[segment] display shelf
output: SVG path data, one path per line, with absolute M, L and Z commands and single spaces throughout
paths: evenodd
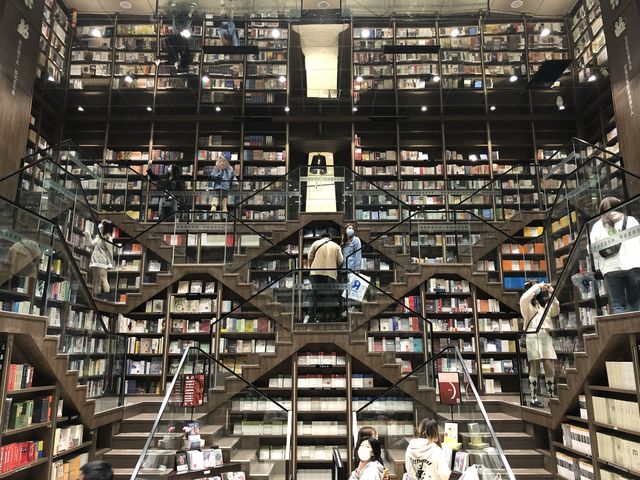
M 363 96 L 369 94 L 373 95 L 376 91 L 394 90 L 394 55 L 384 54 L 383 50 L 385 46 L 394 44 L 394 28 L 371 25 L 356 25 L 353 29 L 353 38 L 352 42 L 353 58 L 353 104 L 360 104 L 363 100 Z

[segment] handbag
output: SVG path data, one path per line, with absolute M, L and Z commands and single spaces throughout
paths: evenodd
M 621 242 L 599 250 L 598 252 L 601 257 L 605 258 L 610 258 L 618 254 L 621 247 L 622 241 Z M 626 229 L 627 221 L 628 216 L 624 216 L 624 218 L 621 231 L 624 231 Z
M 368 288 L 371 278 L 363 274 L 359 274 L 349 273 L 348 278 L 348 285 L 347 290 L 343 292 L 342 296 L 358 302 L 362 302 Z

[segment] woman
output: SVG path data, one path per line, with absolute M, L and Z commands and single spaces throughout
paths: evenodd
M 378 435 L 377 431 L 374 427 L 366 426 L 359 429 L 356 442 L 356 446 L 360 445 L 365 438 L 372 437 L 378 440 Z M 389 480 L 390 476 L 388 469 L 384 468 L 382 480 Z M 357 446 L 354 452 L 354 465 L 358 463 L 359 459 L 357 453 Z
M 181 194 L 185 189 L 185 183 L 182 177 L 182 171 L 180 166 L 176 164 L 171 164 L 164 175 L 157 175 L 151 171 L 151 167 L 152 161 L 150 160 L 148 164 L 147 175 L 149 179 L 158 183 L 157 187 L 161 196 L 159 202 L 159 218 L 163 219 L 171 216 L 186 204 Z
M 358 465 L 351 475 L 349 480 L 382 480 L 384 471 L 381 458 L 381 449 L 379 441 L 374 437 L 366 437 L 356 445 L 356 449 L 358 460 Z
M 212 179 L 214 184 L 213 188 L 217 191 L 216 201 L 212 203 L 211 210 L 214 211 L 219 207 L 222 212 L 228 212 L 228 197 L 232 182 L 235 178 L 234 169 L 224 157 L 219 157 L 216 161 L 216 163 L 211 174 Z
M 113 255 L 113 224 L 109 221 L 105 219 L 98 224 L 98 234 L 91 240 L 91 234 L 87 231 L 84 232 L 86 242 L 92 250 L 90 261 L 90 267 L 92 271 L 92 285 L 93 295 L 110 292 L 110 287 L 108 279 L 108 270 L 113 269 L 115 265 Z
M 639 279 L 640 271 L 640 240 L 637 236 L 621 242 L 614 242 L 612 246 L 607 239 L 611 236 L 615 236 L 623 230 L 630 229 L 638 225 L 638 221 L 633 217 L 612 209 L 616 208 L 621 204 L 620 200 L 614 197 L 607 197 L 599 204 L 599 213 L 607 212 L 593 225 L 590 234 L 590 241 L 593 254 L 595 270 L 600 271 L 603 276 L 610 299 L 612 313 L 619 313 L 640 310 L 640 283 Z
M 447 480 L 451 473 L 450 469 L 443 451 L 440 445 L 440 439 L 437 422 L 431 418 L 425 418 L 420 422 L 417 434 L 418 438 L 412 439 L 407 448 L 405 456 L 405 467 L 409 480 Z
M 355 229 L 353 224 L 346 224 L 343 235 L 341 246 L 344 259 L 342 266 L 343 270 L 358 272 L 361 268 L 362 258 L 362 245 L 360 239 L 355 234 Z
M 529 333 L 525 334 L 526 342 L 527 356 L 529 364 L 529 381 L 531 394 L 532 395 L 530 406 L 540 408 L 544 407 L 537 397 L 537 381 L 540 371 L 540 363 L 544 365 L 545 383 L 550 398 L 554 396 L 555 390 L 554 361 L 557 357 L 553 345 L 552 338 L 549 332 L 554 328 L 551 319 L 559 314 L 559 301 L 555 298 L 543 321 L 542 317 L 547 304 L 554 290 L 550 284 L 539 284 L 534 281 L 528 281 L 525 285 L 525 291 L 520 300 L 520 308 L 524 323 L 525 332 L 534 332 L 538 329 L 537 333 Z M 537 329 L 542 320 L 542 325 Z

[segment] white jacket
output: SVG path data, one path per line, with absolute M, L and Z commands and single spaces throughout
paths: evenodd
M 443 451 L 437 444 L 424 438 L 417 438 L 411 440 L 405 454 L 405 468 L 407 472 L 409 480 L 448 480 L 451 473 L 450 469 Z
M 383 476 L 384 468 L 378 461 L 369 461 L 365 466 L 360 473 L 357 473 L 357 470 L 354 470 L 351 475 L 349 480 L 382 480 Z
M 524 330 L 531 332 L 536 330 L 541 317 L 546 307 L 539 305 L 537 307 L 532 304 L 532 301 L 537 294 L 541 292 L 540 284 L 535 284 L 522 295 L 520 302 L 520 306 L 521 314 L 524 320 Z M 557 298 L 554 298 L 553 302 L 543 323 L 542 329 L 549 330 L 553 328 L 552 318 L 558 316 L 560 311 L 559 303 Z
M 590 233 L 590 242 L 594 261 L 595 269 L 600 271 L 604 274 L 611 272 L 636 268 L 640 268 L 640 236 L 628 239 L 622 242 L 618 254 L 608 258 L 605 258 L 599 255 L 597 246 L 594 247 L 594 243 L 609 237 L 608 230 L 600 218 L 593 226 Z M 639 225 L 637 220 L 631 216 L 627 216 L 626 231 Z M 621 217 L 615 224 L 615 229 L 620 232 L 624 221 Z

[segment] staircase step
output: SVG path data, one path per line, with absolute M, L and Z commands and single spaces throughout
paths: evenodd
M 525 432 L 496 432 L 496 435 L 500 444 L 503 448 L 524 449 L 532 449 L 534 445 L 533 437 Z
M 519 480 L 521 479 L 534 480 L 550 480 L 554 478 L 552 473 L 542 468 L 514 468 L 513 471 L 515 478 Z
M 271 478 L 271 476 L 275 463 L 266 462 L 264 463 L 254 463 L 251 468 L 249 475 L 249 479 L 267 479 Z
M 535 450 L 531 449 L 518 449 L 508 450 L 503 447 L 504 452 L 510 466 L 513 468 L 544 468 L 545 460 L 544 456 Z
M 124 419 L 121 424 L 121 433 L 142 432 L 146 431 L 148 435 L 157 417 L 157 412 L 155 413 L 141 413 Z M 192 416 L 190 414 L 178 413 L 171 415 L 171 419 L 177 423 L 193 421 L 197 421 L 206 414 L 201 413 L 197 413 Z
M 242 463 L 248 464 L 251 461 L 257 458 L 257 449 L 239 449 L 232 458 L 232 462 L 243 464 Z

